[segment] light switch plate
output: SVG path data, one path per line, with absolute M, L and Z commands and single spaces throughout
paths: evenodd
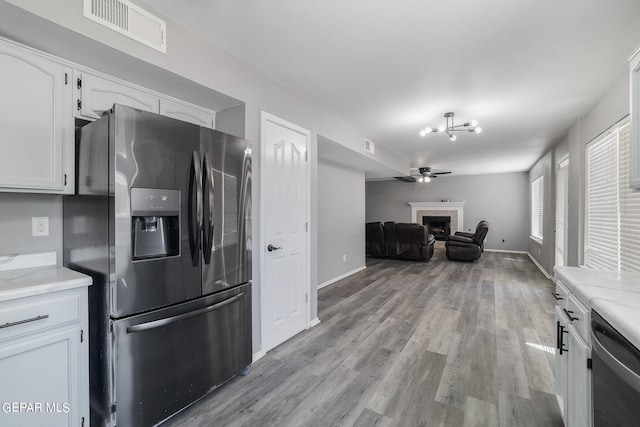
M 32 236 L 49 236 L 49 217 L 32 217 Z

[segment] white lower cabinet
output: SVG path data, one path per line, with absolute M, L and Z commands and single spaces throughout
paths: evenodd
M 588 336 L 581 336 L 584 330 L 588 335 L 588 329 L 585 329 L 589 322 L 589 312 L 574 296 L 568 292 L 563 297 L 564 304 L 555 306 L 555 316 L 557 340 L 555 363 L 556 393 L 565 427 L 591 427 L 593 422 L 591 403 L 591 373 L 590 368 L 591 348 L 588 342 Z M 556 294 L 560 293 L 556 287 Z
M 569 326 L 568 343 L 568 417 L 568 426 L 583 427 L 587 427 L 592 425 L 591 407 L 591 375 L 588 363 L 589 363 L 591 355 L 591 350 L 584 340 L 580 336 L 577 331 L 573 326 Z
M 87 287 L 0 302 L 0 388 L 0 425 L 15 426 L 89 426 Z
M 565 345 L 561 347 L 561 339 L 567 335 L 568 320 L 559 305 L 555 307 L 555 316 L 557 340 L 555 363 L 556 394 L 562 416 L 565 426 L 567 426 L 568 410 L 567 406 L 568 396 L 568 375 L 569 371 L 568 366 L 569 360 Z M 560 350 L 562 347 L 562 353 Z

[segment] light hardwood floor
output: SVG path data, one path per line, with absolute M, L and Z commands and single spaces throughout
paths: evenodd
M 480 260 L 473 263 L 447 261 L 443 249 L 436 249 L 434 257 L 427 263 L 392 260 L 367 259 L 367 269 L 320 290 L 318 305 L 320 324 L 302 333 L 273 350 L 254 365 L 247 376 L 238 377 L 168 421 L 169 426 L 512 426 L 563 426 L 554 393 L 554 337 L 552 282 L 544 277 L 526 255 L 485 252 Z

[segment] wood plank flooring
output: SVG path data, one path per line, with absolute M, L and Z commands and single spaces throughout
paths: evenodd
M 480 260 L 473 263 L 447 261 L 443 249 L 437 248 L 434 257 L 427 263 L 393 260 L 367 259 L 367 269 L 320 290 L 318 305 L 320 324 L 274 349 L 254 365 L 248 375 L 238 377 L 166 422 L 166 426 L 527 426 L 563 426 L 554 393 L 554 336 L 552 282 L 546 279 L 526 255 L 485 252 Z

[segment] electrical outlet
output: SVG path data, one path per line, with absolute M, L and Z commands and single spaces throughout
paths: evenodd
M 49 217 L 32 217 L 32 236 L 49 236 Z

